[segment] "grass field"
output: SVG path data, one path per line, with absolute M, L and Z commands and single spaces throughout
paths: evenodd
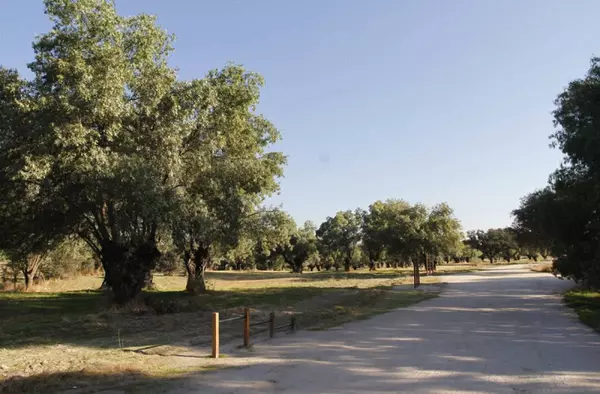
M 210 319 L 213 311 L 220 311 L 222 319 L 241 314 L 244 307 L 251 307 L 253 319 L 264 319 L 274 310 L 279 321 L 289 319 L 290 314 L 296 315 L 301 329 L 322 329 L 412 304 L 436 296 L 435 292 L 414 291 L 409 286 L 412 281 L 411 270 L 390 270 L 365 271 L 292 274 L 284 272 L 209 272 L 210 290 L 206 295 L 190 296 L 184 293 L 185 277 L 155 275 L 156 291 L 145 292 L 136 302 L 121 308 L 111 305 L 109 295 L 95 290 L 100 286 L 102 277 L 81 277 L 68 280 L 47 282 L 26 293 L 0 292 L 0 392 L 46 392 L 71 385 L 75 379 L 78 387 L 95 386 L 107 376 L 118 376 L 119 385 L 137 376 L 154 379 L 180 375 L 214 367 L 207 359 L 207 346 L 210 342 Z M 221 326 L 222 342 L 241 342 L 241 322 Z M 467 266 L 440 267 L 439 272 L 467 272 L 476 268 Z M 421 279 L 423 284 L 439 282 L 435 275 Z

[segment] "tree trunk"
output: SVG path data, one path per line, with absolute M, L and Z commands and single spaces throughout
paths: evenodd
M 144 285 L 143 289 L 149 290 L 153 290 L 156 289 L 155 282 L 154 284 L 153 277 L 153 272 L 151 271 L 145 272 Z
M 369 271 L 376 271 L 376 265 L 375 261 L 371 258 L 369 261 Z
M 414 288 L 418 288 L 420 285 L 420 277 L 419 264 L 414 262 L 413 263 L 413 282 Z
M 344 268 L 346 272 L 348 272 L 350 271 L 351 263 L 349 258 L 345 258 L 344 261 Z
M 22 270 L 24 276 L 25 290 L 28 290 L 30 286 L 30 282 L 31 280 L 30 275 L 27 269 L 28 268 L 26 268 Z
M 22 270 L 24 276 L 25 288 L 27 290 L 30 288 L 31 282 L 35 277 L 37 273 L 43 259 L 43 256 L 39 254 L 35 254 L 33 255 L 29 255 L 26 259 L 25 264 Z
M 146 284 L 151 272 L 155 267 L 160 254 L 154 243 L 149 241 L 136 245 L 126 246 L 117 244 L 112 241 L 106 241 L 102 248 L 102 254 L 103 264 L 105 268 L 105 276 L 106 282 L 111 289 L 113 293 L 115 301 L 119 304 L 123 304 L 139 295 Z
M 206 268 L 209 266 L 211 260 L 209 247 L 205 246 L 201 246 L 194 251 L 193 256 L 188 252 L 184 255 L 186 270 L 188 274 L 186 287 L 186 291 L 192 294 L 197 294 L 206 292 L 207 288 L 205 273 Z
M 103 291 L 107 291 L 111 290 L 110 286 L 109 273 L 109 267 L 107 263 L 105 262 L 103 258 L 101 260 L 100 258 L 102 269 L 103 267 L 104 275 L 103 281 L 99 289 Z

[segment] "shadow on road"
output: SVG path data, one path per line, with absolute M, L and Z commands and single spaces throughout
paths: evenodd
M 257 350 L 257 357 L 266 358 L 251 368 L 208 375 L 193 384 L 202 386 L 204 392 L 239 392 L 248 393 L 271 392 L 314 393 L 371 392 L 375 393 L 424 392 L 436 393 L 449 391 L 527 393 L 540 392 L 569 393 L 600 392 L 600 336 L 578 323 L 573 314 L 562 305 L 559 293 L 571 285 L 548 275 L 506 272 L 502 274 L 479 274 L 476 281 L 452 284 L 442 297 L 366 321 L 353 323 L 324 332 L 305 333 L 289 341 L 278 341 Z

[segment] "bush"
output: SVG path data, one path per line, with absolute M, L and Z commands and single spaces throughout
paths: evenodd
M 48 254 L 43 264 L 40 268 L 40 276 L 44 279 L 63 279 L 72 276 L 90 274 L 94 272 L 97 265 L 95 261 L 95 257 L 84 243 L 77 239 L 68 239 L 62 243 Z
M 182 259 L 180 255 L 172 251 L 167 252 L 162 254 L 157 263 L 156 272 L 162 273 L 166 275 L 173 275 L 182 273 L 183 267 Z

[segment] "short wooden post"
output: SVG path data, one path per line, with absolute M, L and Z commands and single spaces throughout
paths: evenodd
M 244 347 L 248 348 L 250 345 L 250 310 L 249 308 L 245 308 L 244 313 L 245 311 L 244 328 Z
M 275 334 L 275 313 L 273 312 L 271 312 L 269 318 L 269 338 L 273 338 Z
M 219 358 L 219 313 L 217 312 L 213 312 L 212 323 L 212 358 Z
M 291 318 L 291 325 L 290 323 L 292 333 L 295 333 L 297 328 L 296 323 L 296 318 L 297 317 L 293 316 Z

